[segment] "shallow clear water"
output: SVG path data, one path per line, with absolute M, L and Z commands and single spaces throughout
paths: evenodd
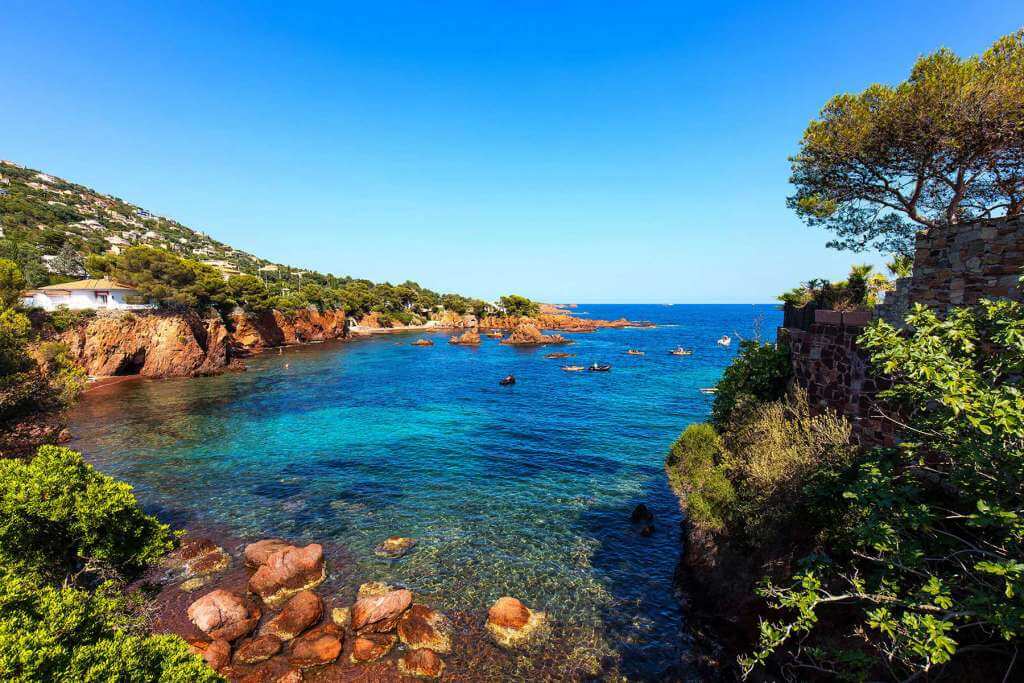
M 434 334 L 434 347 L 411 347 L 411 335 L 382 335 L 363 340 L 271 352 L 249 360 L 249 372 L 195 379 L 126 382 L 88 392 L 74 416 L 74 445 L 102 470 L 131 482 L 146 507 L 176 525 L 216 525 L 243 539 L 271 536 L 343 546 L 348 565 L 334 577 L 341 590 L 352 591 L 360 581 L 385 580 L 408 585 L 444 610 L 482 614 L 493 600 L 508 593 L 550 614 L 557 636 L 550 648 L 567 667 L 619 671 L 632 678 L 653 678 L 680 659 L 682 618 L 671 580 L 680 554 L 680 514 L 661 468 L 667 447 L 687 424 L 706 418 L 711 402 L 698 388 L 713 384 L 736 350 L 737 335 L 752 336 L 757 319 L 769 337 L 782 318 L 774 307 L 745 305 L 655 306 L 580 305 L 578 311 L 595 318 L 629 317 L 658 323 L 655 329 L 606 330 L 574 336 L 568 361 L 544 359 L 554 348 L 514 349 L 487 338 L 479 348 L 450 346 L 446 334 Z M 420 543 L 410 555 L 394 563 L 373 556 L 373 546 L 389 535 L 414 536 Z M 629 521 L 631 509 L 642 501 L 654 511 L 656 532 L 645 539 Z M 566 362 L 586 365 L 598 359 L 614 364 L 610 373 L 566 373 L 559 369 Z M 690 358 L 667 355 L 677 344 L 696 350 Z M 724 332 L 734 337 L 733 347 L 725 350 L 714 343 Z M 497 380 L 511 372 L 518 380 L 513 387 L 500 387 Z M 626 348 L 646 350 L 644 357 L 625 356 Z

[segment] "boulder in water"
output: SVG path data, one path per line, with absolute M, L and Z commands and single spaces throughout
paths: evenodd
M 396 636 L 388 634 L 374 633 L 369 633 L 355 638 L 349 660 L 354 663 L 363 663 L 377 660 L 388 654 L 397 642 Z
M 187 616 L 195 626 L 215 640 L 232 641 L 251 632 L 259 621 L 261 614 L 260 610 L 248 600 L 223 589 L 216 589 L 193 602 L 187 610 Z
M 277 654 L 282 649 L 282 640 L 272 635 L 265 634 L 246 640 L 240 644 L 235 654 L 234 660 L 239 663 L 250 665 L 265 661 Z
M 438 653 L 447 653 L 451 651 L 451 624 L 445 615 L 424 605 L 415 604 L 405 612 L 399 620 L 397 626 L 398 636 L 405 645 L 411 649 L 427 648 Z
M 546 623 L 546 614 L 530 610 L 520 601 L 514 598 L 506 596 L 498 599 L 489 610 L 486 628 L 495 642 L 502 647 L 511 648 L 519 647 L 539 635 L 539 631 Z
M 281 604 L 296 593 L 313 588 L 323 582 L 326 577 L 326 571 L 322 548 L 319 544 L 311 544 L 302 548 L 288 546 L 269 555 L 249 581 L 249 590 L 259 595 L 267 605 L 275 606 Z
M 352 618 L 351 625 L 354 631 L 359 633 L 368 632 L 387 632 L 393 630 L 399 618 L 412 602 L 412 593 L 404 589 L 390 591 L 385 594 L 373 597 L 367 597 L 357 600 L 352 609 Z
M 435 653 L 428 649 L 417 649 L 409 652 L 398 661 L 398 671 L 405 675 L 421 678 L 439 678 L 444 670 L 445 664 Z
M 402 557 L 412 550 L 417 543 L 416 539 L 396 536 L 393 536 L 386 539 L 377 546 L 375 550 L 375 554 L 381 557 L 385 557 L 391 559 L 397 559 Z
M 634 509 L 631 515 L 631 520 L 633 523 L 650 522 L 654 519 L 653 513 L 649 509 L 644 503 L 639 503 Z
M 285 604 L 281 612 L 267 623 L 261 631 L 283 640 L 291 640 L 320 620 L 323 612 L 323 603 L 319 596 L 311 591 L 306 590 L 296 594 Z
M 333 624 L 325 624 L 308 632 L 294 641 L 289 656 L 289 663 L 300 669 L 313 667 L 332 662 L 341 654 L 344 633 L 339 627 Z

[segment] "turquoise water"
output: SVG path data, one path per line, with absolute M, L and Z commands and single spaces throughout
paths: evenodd
M 332 579 L 338 590 L 351 592 L 362 581 L 385 580 L 409 586 L 446 611 L 482 615 L 493 600 L 507 593 L 549 613 L 554 629 L 544 675 L 564 678 L 584 672 L 655 679 L 683 655 L 682 615 L 673 591 L 673 575 L 680 553 L 680 514 L 661 467 L 668 445 L 688 423 L 705 419 L 711 402 L 698 388 L 713 384 L 734 353 L 738 336 L 751 337 L 759 320 L 764 335 L 773 336 L 782 314 L 772 307 L 743 305 L 649 306 L 580 305 L 581 316 L 651 320 L 659 327 L 574 335 L 568 361 L 544 359 L 553 348 L 515 349 L 486 338 L 479 348 L 450 346 L 446 334 L 435 334 L 433 348 L 408 345 L 417 335 L 382 335 L 358 341 L 297 348 L 250 359 L 248 372 L 196 379 L 126 382 L 87 393 L 71 426 L 75 443 L 101 469 L 131 482 L 145 506 L 173 524 L 218 527 L 241 539 L 275 536 L 334 545 L 345 550 Z M 374 557 L 373 546 L 395 534 L 419 538 L 417 549 L 396 563 Z M 643 538 L 628 516 L 641 501 L 655 512 L 655 534 Z M 598 360 L 614 365 L 610 373 L 566 373 L 559 366 L 569 362 L 585 365 Z M 678 344 L 695 350 L 690 358 L 667 355 Z M 730 350 L 714 344 L 723 333 L 735 337 Z M 500 387 L 497 380 L 511 372 L 518 380 L 513 387 Z M 625 356 L 627 347 L 645 350 L 646 356 Z

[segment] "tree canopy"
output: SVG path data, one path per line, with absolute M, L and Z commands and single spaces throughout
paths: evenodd
M 820 225 L 837 234 L 830 247 L 857 251 L 872 248 L 889 253 L 912 254 L 915 233 L 942 225 L 1004 215 L 1019 215 L 1024 207 L 1024 30 L 1001 38 L 983 55 L 962 59 L 946 48 L 918 59 L 907 80 L 894 86 L 875 84 L 860 93 L 835 95 L 806 129 L 798 152 L 792 159 L 792 182 L 797 189 L 787 202 L 808 225 Z

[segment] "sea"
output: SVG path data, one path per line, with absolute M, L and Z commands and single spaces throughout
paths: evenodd
M 685 678 L 689 641 L 674 577 L 682 549 L 682 515 L 662 468 L 668 447 L 686 426 L 708 418 L 713 397 L 699 390 L 714 385 L 744 338 L 773 339 L 783 314 L 773 305 L 634 305 L 580 304 L 571 311 L 582 317 L 644 321 L 655 324 L 569 335 L 574 343 L 564 347 L 514 348 L 485 337 L 479 347 L 449 345 L 447 333 L 398 333 L 269 351 L 246 360 L 248 371 L 203 378 L 126 381 L 88 391 L 74 412 L 71 445 L 102 471 L 129 482 L 145 508 L 176 527 L 213 530 L 240 543 L 270 537 L 323 544 L 331 549 L 329 591 L 351 597 L 360 583 L 374 579 L 408 587 L 431 606 L 462 617 L 460 623 L 482 622 L 493 600 L 507 594 L 546 614 L 552 630 L 536 656 L 494 655 L 495 667 L 480 679 Z M 373 548 L 393 534 L 418 540 L 412 552 L 397 561 L 376 556 Z M 642 502 L 654 513 L 653 532 L 644 536 L 630 514 Z M 610 372 L 565 372 L 562 365 L 611 364 Z M 689 357 L 668 354 L 677 345 L 694 350 Z M 573 354 L 564 360 L 544 357 L 554 350 Z M 410 345 L 422 336 L 435 341 L 433 346 Z M 715 343 L 724 334 L 733 338 L 728 348 Z M 498 384 L 512 373 L 515 385 Z

